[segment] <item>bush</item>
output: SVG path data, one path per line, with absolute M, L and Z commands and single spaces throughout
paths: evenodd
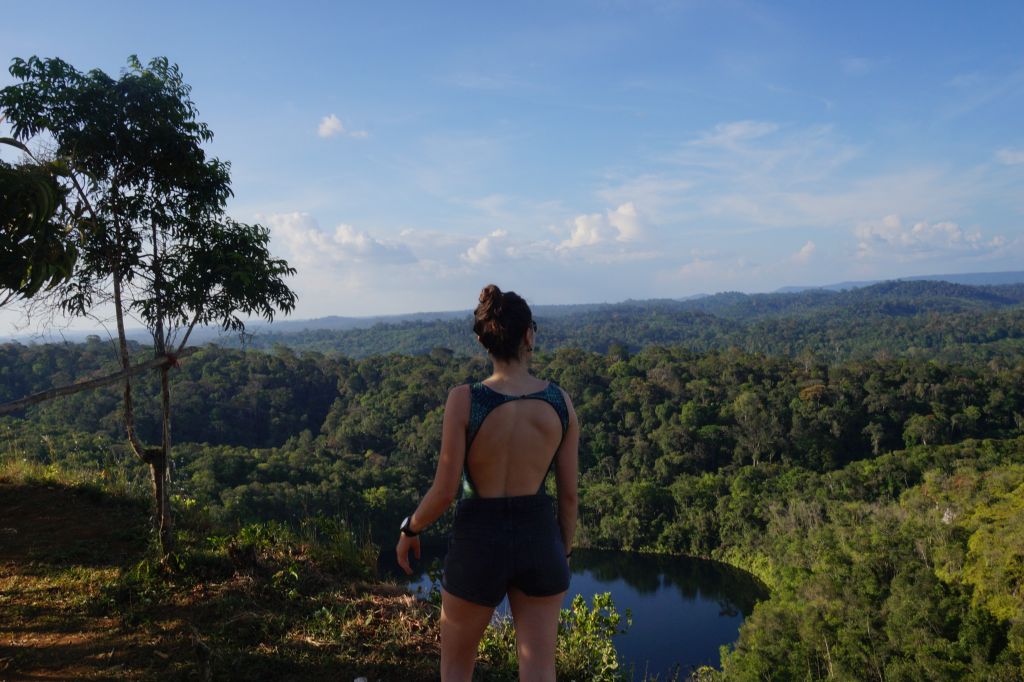
M 631 623 L 631 615 L 627 609 L 625 616 L 625 626 L 620 627 L 623 617 L 616 611 L 610 593 L 594 594 L 591 608 L 582 595 L 576 595 L 569 608 L 560 611 L 556 657 L 557 678 L 561 680 L 575 680 L 591 682 L 613 682 L 623 678 L 612 637 L 625 632 Z M 489 625 L 481 641 L 479 653 L 482 672 L 487 679 L 502 680 L 517 680 L 518 668 L 514 622 L 506 615 Z

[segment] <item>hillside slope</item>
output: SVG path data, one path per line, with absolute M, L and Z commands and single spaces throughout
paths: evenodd
M 329 541 L 330 528 L 320 527 L 321 540 L 307 543 L 281 526 L 249 526 L 236 537 L 204 537 L 194 527 L 181 534 L 180 552 L 162 566 L 150 560 L 147 546 L 146 513 L 140 502 L 87 488 L 0 479 L 0 679 L 252 680 L 273 679 L 304 680 L 345 679 L 430 680 L 436 675 L 436 619 L 429 604 L 417 601 L 402 588 L 361 581 L 368 575 L 362 549 L 336 533 L 337 542 Z

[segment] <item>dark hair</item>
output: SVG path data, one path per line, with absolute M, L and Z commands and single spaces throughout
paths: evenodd
M 474 322 L 473 329 L 488 352 L 496 359 L 509 360 L 519 358 L 520 347 L 526 331 L 533 319 L 531 310 L 524 299 L 512 291 L 502 292 L 495 284 L 489 284 L 482 289 L 479 299 L 479 303 L 474 312 Z

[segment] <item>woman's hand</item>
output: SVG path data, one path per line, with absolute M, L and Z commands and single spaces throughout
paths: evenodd
M 420 540 L 419 536 L 409 537 L 402 533 L 400 537 L 396 550 L 398 564 L 405 572 L 408 576 L 412 574 L 412 569 L 409 563 L 409 550 L 413 551 L 415 559 L 419 560 L 421 555 L 420 548 Z

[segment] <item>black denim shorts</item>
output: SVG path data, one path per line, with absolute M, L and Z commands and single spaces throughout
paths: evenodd
M 555 513 L 554 499 L 545 494 L 492 498 L 470 498 L 459 501 L 443 569 L 442 586 L 450 594 L 484 606 L 496 607 L 512 586 L 530 596 L 541 597 L 562 593 L 568 589 L 570 573 Z

